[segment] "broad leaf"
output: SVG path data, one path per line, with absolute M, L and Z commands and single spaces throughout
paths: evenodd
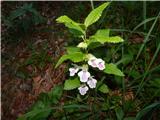
M 123 72 L 119 69 L 118 69 L 116 65 L 112 63 L 108 64 L 106 64 L 104 72 L 108 74 L 111 74 L 119 76 L 124 76 Z
M 72 47 L 74 46 L 70 47 L 66 47 L 67 51 L 68 54 L 72 54 L 74 52 L 81 52 L 81 49 L 76 47 Z
M 116 114 L 117 118 L 117 120 L 123 120 L 124 113 L 121 107 L 119 107 L 115 109 Z
M 73 62 L 80 62 L 84 60 L 85 59 L 85 55 L 81 52 L 72 52 L 74 53 L 67 54 L 62 56 L 57 63 L 55 67 L 56 68 L 65 61 L 67 60 L 71 60 Z
M 60 23 L 64 23 L 66 27 L 70 28 L 71 30 L 74 29 L 72 30 L 77 30 L 77 32 L 81 32 L 83 34 L 84 34 L 84 30 L 80 27 L 80 24 L 72 20 L 68 17 L 65 15 L 63 16 L 62 16 L 56 19 L 56 21 Z M 80 33 L 78 33 L 78 34 L 79 34 Z
M 98 22 L 98 20 L 101 16 L 103 11 L 109 4 L 109 2 L 107 2 L 103 4 L 98 7 L 92 11 L 90 13 L 86 18 L 84 22 L 84 25 L 87 27 L 96 22 L 97 20 Z
M 98 35 L 95 35 L 90 37 L 96 40 L 94 41 L 97 41 L 101 43 L 102 44 L 107 43 L 105 42 L 110 43 L 119 43 L 124 41 L 121 37 L 117 36 L 111 37 L 106 37 Z
M 100 36 L 109 37 L 110 30 L 108 29 L 101 29 L 97 31 L 95 35 Z
M 109 89 L 107 85 L 106 84 L 102 84 L 98 89 L 100 92 L 104 93 L 108 93 L 109 91 Z
M 64 86 L 64 90 L 71 90 L 76 88 L 80 86 L 80 80 L 77 78 L 73 79 L 70 79 L 65 81 Z
M 76 46 L 79 48 L 84 48 L 84 49 L 88 47 L 86 46 L 88 46 L 86 42 L 81 42 Z
M 49 97 L 51 102 L 54 104 L 57 104 L 62 95 L 63 91 L 63 86 L 62 85 L 58 85 L 53 88 L 52 89 L 48 94 Z
M 52 108 L 46 107 L 42 109 L 39 109 L 33 110 L 18 118 L 17 120 L 42 120 L 47 119 L 47 118 L 51 112 Z

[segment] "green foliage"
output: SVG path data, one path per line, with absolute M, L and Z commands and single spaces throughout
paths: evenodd
M 110 74 L 111 74 L 119 76 L 124 76 L 123 72 L 119 69 L 118 69 L 116 65 L 112 63 L 108 64 L 106 64 L 106 69 L 104 71 L 105 73 Z
M 124 2 L 118 2 L 117 7 L 113 6 L 117 3 L 113 3 L 109 10 L 107 13 L 107 18 L 103 17 L 103 23 L 96 26 L 100 28 L 98 31 L 93 25 L 93 29 L 88 29 L 88 27 L 98 21 L 108 3 L 103 4 L 99 7 L 95 9 L 89 14 L 85 20 L 84 24 L 75 22 L 66 16 L 62 16 L 57 19 L 57 22 L 65 24 L 74 35 L 79 37 L 83 39 L 75 39 L 72 43 L 76 46 L 71 46 L 67 47 L 67 54 L 61 57 L 56 66 L 57 67 L 65 61 L 69 60 L 75 63 L 79 66 L 87 64 L 88 58 L 88 54 L 92 54 L 97 58 L 103 58 L 106 63 L 106 68 L 102 71 L 105 73 L 100 73 L 97 68 L 92 68 L 88 65 L 88 69 L 93 73 L 94 77 L 100 79 L 97 84 L 95 91 L 91 90 L 88 95 L 84 96 L 77 95 L 72 91 L 65 95 L 65 102 L 63 106 L 59 106 L 53 113 L 52 116 L 56 119 L 85 119 L 128 120 L 139 120 L 157 118 L 157 114 L 152 114 L 160 109 L 159 103 L 151 103 L 159 100 L 159 92 L 160 94 L 159 85 L 159 70 L 156 59 L 154 59 L 158 56 L 159 48 L 158 46 L 156 51 L 155 47 L 159 42 L 157 36 L 156 38 L 157 33 L 152 32 L 160 29 L 155 25 L 156 21 L 150 29 L 148 33 L 144 33 L 148 30 L 142 31 L 133 31 L 136 30 L 142 30 L 137 28 L 139 28 L 147 23 L 147 27 L 151 26 L 150 25 L 150 21 L 159 19 L 156 17 L 151 17 L 143 21 L 139 19 L 142 17 L 140 15 L 138 18 L 136 14 L 132 17 L 129 16 L 133 13 L 137 13 L 133 8 L 136 8 L 137 3 L 131 4 L 128 6 L 123 6 Z M 81 84 L 78 78 L 70 77 L 65 81 L 63 90 L 73 90 L 78 88 Z M 135 96 L 136 91 L 143 78 L 142 85 L 144 85 L 139 91 L 139 95 Z M 39 106 L 49 106 L 51 105 L 47 102 L 44 103 L 40 101 Z M 114 28 L 122 28 L 120 29 L 107 29 L 108 26 Z M 124 40 L 118 36 L 113 36 L 118 34 L 123 36 Z M 48 101 L 51 97 L 47 97 L 42 101 Z M 149 11 L 147 11 L 147 17 L 149 17 Z M 137 40 L 140 43 L 132 43 Z M 111 43 L 123 43 L 121 44 L 109 44 Z M 146 37 L 145 41 L 142 37 Z M 137 110 L 141 111 L 137 114 Z M 134 24 L 129 24 L 130 21 Z M 139 109 L 144 108 L 143 111 Z M 139 25 L 138 23 L 141 21 L 142 21 Z M 135 60 L 135 55 L 137 57 Z M 67 97 L 69 99 L 67 102 Z M 117 12 L 116 10 L 121 11 Z M 129 8 L 129 12 L 127 12 Z M 157 43 L 155 44 L 155 40 Z M 79 68 L 80 70 L 83 68 Z
M 72 90 L 79 87 L 80 86 L 80 82 L 78 78 L 76 77 L 77 78 L 66 80 L 65 81 L 64 86 L 64 90 Z
M 123 118 L 124 114 L 122 109 L 123 108 L 119 107 L 115 109 L 116 114 L 117 118 L 117 120 L 123 120 Z
M 81 49 L 76 47 L 67 47 L 66 50 L 67 48 L 67 53 L 70 54 L 72 54 L 74 52 L 81 52 Z
M 52 89 L 48 94 L 50 100 L 52 104 L 57 104 L 62 95 L 63 91 L 63 86 L 61 85 L 57 86 L 56 86 L 53 88 Z
M 110 31 L 109 29 L 101 29 L 97 30 L 97 31 L 95 35 L 98 36 L 109 37 Z
M 17 119 L 18 120 L 46 120 L 51 113 L 52 111 L 53 113 L 53 108 L 49 107 L 52 105 L 53 105 L 57 104 L 62 95 L 63 90 L 63 86 L 61 85 L 57 86 L 56 86 L 48 93 L 42 93 L 39 97 L 38 101 L 33 105 L 29 112 L 28 112 Z
M 70 28 L 72 30 L 77 30 L 75 31 L 79 32 L 80 35 L 83 35 L 84 34 L 84 30 L 81 28 L 80 23 L 77 23 L 69 18 L 69 17 L 65 15 L 63 16 L 62 16 L 56 19 L 56 21 L 60 23 L 64 23 L 66 27 Z
M 98 35 L 95 35 L 90 37 L 96 40 L 93 42 L 100 42 L 102 44 L 107 43 L 105 42 L 112 43 L 119 43 L 124 41 L 121 37 L 117 36 L 113 37 L 106 37 Z
M 145 118 L 148 120 L 152 118 L 152 115 L 155 110 L 159 110 L 160 108 L 160 103 L 158 102 L 156 103 L 154 103 L 146 107 L 139 112 L 136 116 L 136 120 L 143 120 Z
M 80 62 L 84 60 L 85 59 L 85 55 L 81 52 L 72 52 L 74 53 L 67 54 L 62 56 L 57 63 L 55 67 L 56 68 L 65 61 L 67 60 L 71 60 L 73 62 Z
M 103 93 L 109 93 L 109 89 L 107 85 L 105 84 L 103 84 L 99 86 L 98 90 Z
M 17 119 L 18 120 L 46 120 L 46 119 L 50 113 L 51 112 L 51 108 L 46 108 L 48 107 L 45 108 L 37 109 L 33 111 L 31 111 L 27 113 L 23 116 Z
M 89 13 L 89 14 L 86 18 L 84 22 L 84 25 L 87 27 L 91 25 L 97 21 L 98 21 L 98 20 L 101 16 L 103 11 L 109 4 L 109 2 L 108 2 L 106 3 L 105 3 L 101 5 Z

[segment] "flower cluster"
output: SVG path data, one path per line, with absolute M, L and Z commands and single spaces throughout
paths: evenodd
M 91 57 L 88 62 L 89 65 L 95 68 L 97 67 L 99 70 L 104 70 L 105 68 L 105 63 L 102 59 L 93 57 Z
M 77 72 L 81 82 L 83 83 L 78 89 L 81 95 L 85 95 L 89 89 L 89 88 L 94 89 L 92 88 L 96 88 L 97 80 L 92 77 L 94 76 L 90 76 L 92 75 L 88 72 L 88 65 L 84 65 L 81 67 L 76 65 L 76 66 L 69 69 L 70 73 L 70 76 L 74 76 Z M 104 70 L 105 68 L 105 63 L 102 59 L 94 57 L 95 56 L 93 56 L 89 58 L 88 63 L 88 64 L 94 68 L 98 68 L 100 70 Z

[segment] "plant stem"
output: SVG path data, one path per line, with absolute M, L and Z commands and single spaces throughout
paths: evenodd
M 144 81 L 148 73 L 150 68 L 154 61 L 157 56 L 158 53 L 160 49 L 160 41 L 158 45 L 158 46 L 152 59 L 145 73 L 144 72 L 144 76 L 143 79 L 142 79 L 137 91 L 135 97 L 138 95 L 144 85 L 145 82 Z
M 92 9 L 93 11 L 94 7 L 93 0 L 90 0 Z

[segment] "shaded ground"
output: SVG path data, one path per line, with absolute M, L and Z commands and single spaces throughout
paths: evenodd
M 47 24 L 39 26 L 35 26 L 37 31 L 32 34 L 25 37 L 19 42 L 15 44 L 13 43 L 9 44 L 6 42 L 2 42 L 2 97 L 2 119 L 9 120 L 14 120 L 21 114 L 25 113 L 28 108 L 33 104 L 37 97 L 41 92 L 46 92 L 56 85 L 62 83 L 65 77 L 64 75 L 65 69 L 65 64 L 55 70 L 53 67 L 54 64 L 61 55 L 64 54 L 64 46 L 66 39 L 62 36 L 57 36 L 54 31 L 57 29 L 63 29 L 56 25 L 54 20 L 58 17 L 62 6 L 64 5 L 60 2 L 39 2 L 37 4 L 41 15 L 47 18 Z M 23 5 L 23 2 L 15 3 L 6 2 L 2 2 L 2 13 L 8 13 L 19 5 Z M 37 56 L 34 60 L 33 54 L 41 56 L 44 53 L 44 60 L 39 62 L 33 62 L 33 64 L 23 64 L 27 61 L 32 60 L 39 61 Z M 6 37 L 6 27 L 2 22 L 2 39 L 3 41 L 3 37 Z M 49 32 L 42 32 L 37 30 L 39 30 L 48 29 L 51 31 Z M 50 58 L 46 60 L 45 58 Z M 33 50 L 33 46 L 34 48 L 34 53 Z

